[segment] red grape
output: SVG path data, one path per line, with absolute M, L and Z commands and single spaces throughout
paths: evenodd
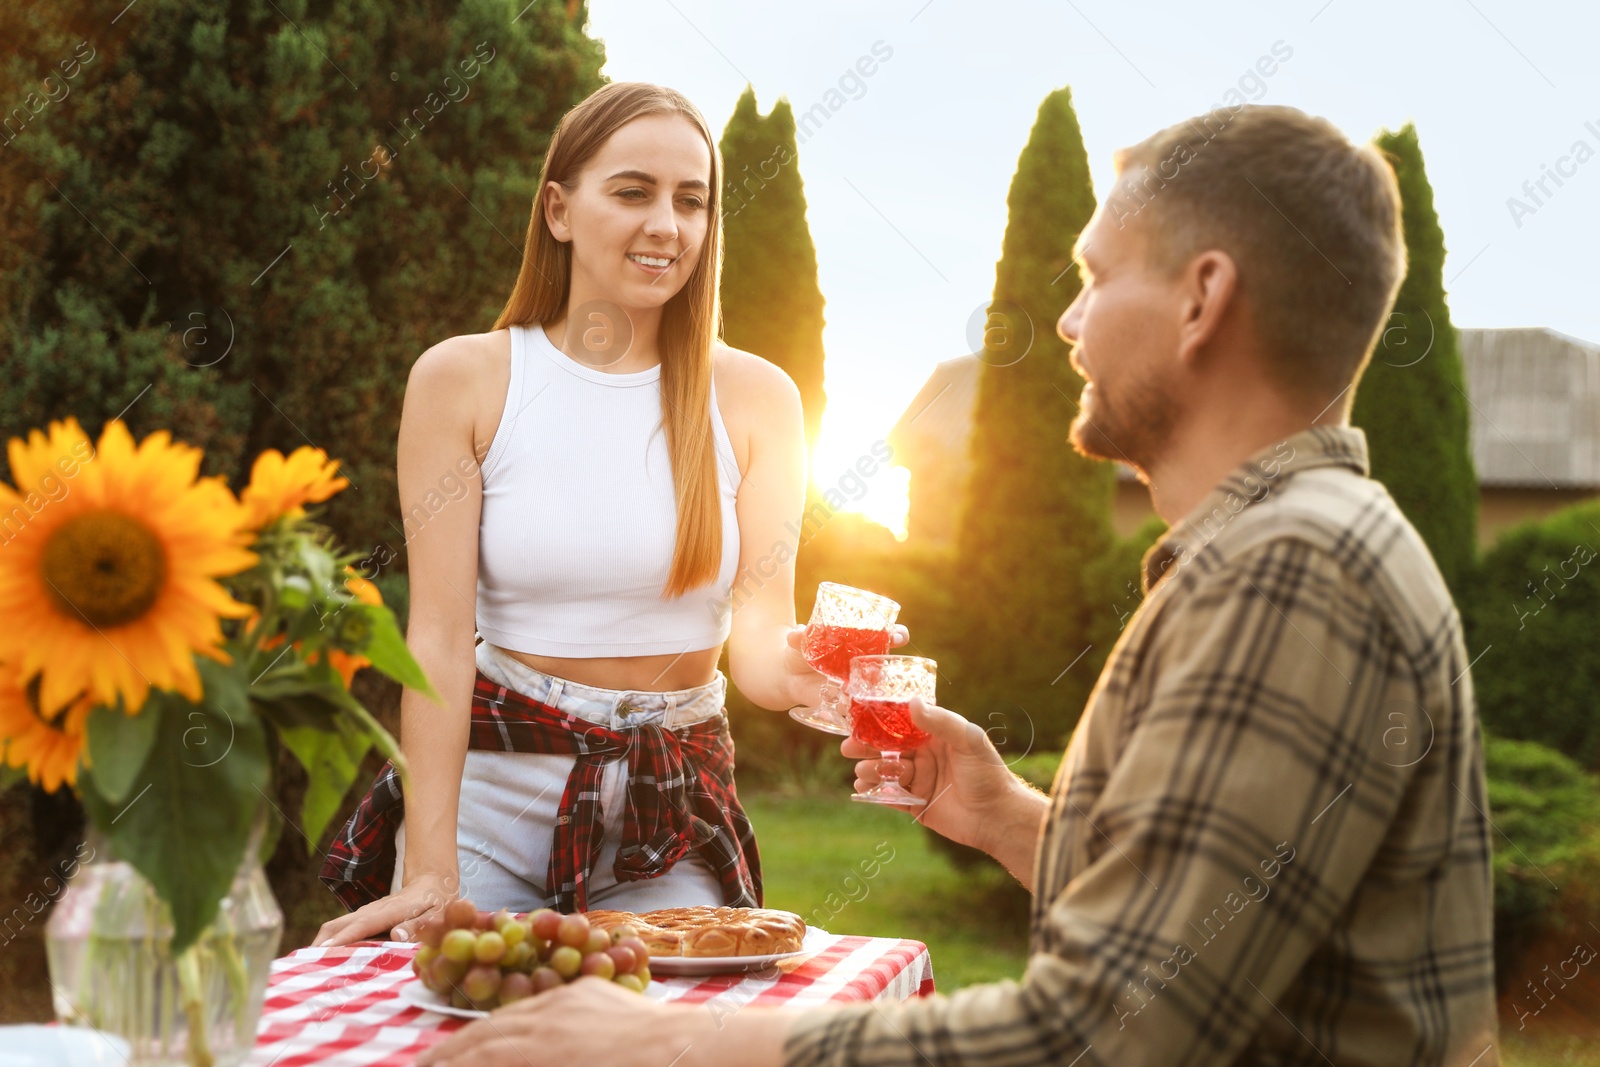
M 590 927 L 587 917 L 581 912 L 562 916 L 556 938 L 562 945 L 581 948 L 589 941 Z
M 561 975 L 548 966 L 543 966 L 536 969 L 531 976 L 534 994 L 543 993 L 563 985 L 564 981 Z
M 625 974 L 633 971 L 640 962 L 632 948 L 622 945 L 615 945 L 608 950 L 618 974 Z
M 482 931 L 488 931 L 494 929 L 494 914 L 486 911 L 478 910 L 475 915 L 475 920 L 474 925 L 477 930 Z
M 499 1004 L 505 1005 L 530 996 L 534 994 L 535 990 L 533 981 L 531 977 L 520 972 L 512 972 L 503 976 L 500 983 L 499 992 Z
M 586 975 L 593 975 L 608 980 L 616 975 L 616 966 L 608 952 L 595 952 L 584 956 L 581 965 L 581 974 Z
M 444 921 L 441 915 L 424 921 L 416 930 L 418 940 L 424 945 L 437 949 L 449 927 Z
M 469 901 L 459 899 L 450 902 L 444 907 L 442 915 L 447 927 L 453 929 L 471 928 L 475 923 L 477 911 L 474 905 Z
M 533 933 L 547 942 L 555 941 L 562 918 L 561 914 L 551 909 L 545 908 L 534 912 L 530 917 L 530 923 Z

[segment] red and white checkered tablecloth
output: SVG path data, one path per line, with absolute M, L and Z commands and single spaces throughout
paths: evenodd
M 393 942 L 367 942 L 333 949 L 303 948 L 273 962 L 255 1047 L 245 1067 L 405 1067 L 422 1051 L 469 1021 L 413 1007 L 397 997 L 398 988 L 413 980 L 411 961 L 416 945 Z M 928 995 L 935 989 L 931 961 L 926 946 L 914 940 L 828 935 L 816 955 L 749 974 L 701 977 L 656 977 L 646 995 L 657 1000 L 708 1004 L 708 1010 L 731 1013 L 746 1005 L 808 1007 L 822 1004 Z

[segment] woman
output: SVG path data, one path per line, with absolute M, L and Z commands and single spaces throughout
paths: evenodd
M 804 499 L 805 455 L 800 395 L 787 374 L 761 358 L 717 343 L 721 161 L 703 116 L 678 92 L 642 83 L 609 83 L 565 115 L 546 155 L 515 290 L 491 333 L 451 338 L 422 354 L 410 374 L 396 452 L 412 582 L 408 645 L 440 693 L 440 705 L 409 688 L 401 699 L 401 745 L 411 773 L 405 791 L 388 767 L 331 849 L 322 877 L 354 912 L 324 924 L 316 943 L 337 945 L 378 935 L 411 940 L 419 923 L 459 895 L 483 908 L 642 909 L 699 904 L 757 905 L 762 893 L 754 839 L 732 786 L 732 749 L 722 708 L 727 680 L 716 667 L 726 639 L 732 678 L 754 703 L 776 710 L 817 703 L 820 677 L 800 659 L 793 600 L 795 534 Z

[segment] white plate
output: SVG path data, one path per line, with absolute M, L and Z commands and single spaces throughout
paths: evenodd
M 26 1025 L 0 1026 L 0 1067 L 112 1067 L 125 1067 L 129 1055 L 127 1042 L 84 1026 L 67 1025 L 59 1026 Z
M 778 962 L 809 956 L 821 950 L 830 934 L 819 928 L 808 926 L 799 951 L 755 956 L 721 957 L 683 957 L 651 956 L 650 962 L 651 975 L 674 976 L 702 976 L 725 973 L 739 973 L 764 969 Z
M 398 989 L 398 998 L 413 1006 L 446 1015 L 474 1019 L 487 1017 L 489 1013 L 481 1010 L 456 1008 L 440 995 L 426 987 L 420 979 L 414 978 Z

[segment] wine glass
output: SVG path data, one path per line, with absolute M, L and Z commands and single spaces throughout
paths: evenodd
M 921 696 L 926 704 L 935 703 L 936 661 L 922 657 L 898 655 L 867 655 L 853 658 L 845 691 L 850 699 L 849 716 L 852 726 L 851 738 L 880 751 L 880 783 L 864 792 L 851 794 L 853 800 L 872 803 L 918 806 L 928 802 L 900 785 L 900 754 L 924 745 L 931 736 L 911 722 L 909 706 L 912 696 Z
M 825 676 L 818 708 L 792 708 L 790 717 L 811 727 L 841 736 L 850 735 L 850 724 L 845 715 L 849 702 L 843 693 L 842 684 L 849 676 L 851 658 L 858 655 L 887 653 L 892 641 L 892 630 L 900 605 L 889 598 L 863 590 L 831 582 L 822 582 L 802 640 L 802 654 L 808 664 Z

